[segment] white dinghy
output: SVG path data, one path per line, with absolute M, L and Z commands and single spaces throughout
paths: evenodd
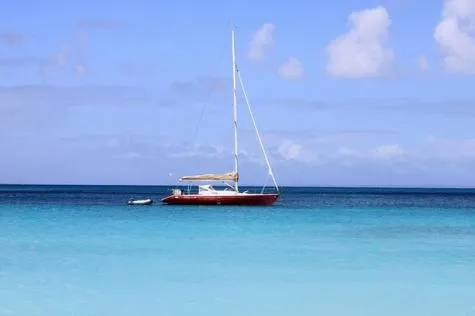
M 128 205 L 151 205 L 153 202 L 153 200 L 149 198 L 150 199 L 132 199 L 128 201 Z

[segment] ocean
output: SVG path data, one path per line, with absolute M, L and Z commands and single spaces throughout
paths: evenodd
M 475 316 L 475 190 L 462 189 L 307 188 L 283 187 L 281 199 L 271 207 L 187 206 L 171 206 L 159 204 L 170 187 L 112 186 L 5 186 L 0 186 L 0 315 L 39 316 L 94 315 L 207 315 L 243 315 L 402 316 Z M 150 206 L 127 206 L 128 198 L 150 198 L 156 202 Z

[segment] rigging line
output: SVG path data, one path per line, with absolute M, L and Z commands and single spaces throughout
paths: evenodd
M 213 85 L 211 85 L 207 93 L 206 98 L 207 101 L 206 101 L 201 109 L 197 125 L 196 126 L 193 133 L 192 144 L 194 145 L 196 141 L 196 139 L 204 114 L 205 111 L 209 102 L 209 99 L 212 93 L 214 88 Z M 226 52 L 223 48 L 220 58 L 221 63 L 220 66 L 224 63 L 223 60 L 224 59 L 223 57 Z M 214 75 L 213 72 L 212 75 Z
M 269 176 L 268 177 L 267 175 L 266 180 L 263 187 L 262 186 L 261 194 L 264 193 L 265 188 L 266 188 Z
M 192 143 L 193 144 L 195 143 L 197 134 L 198 134 L 199 128 L 201 124 L 202 119 L 207 105 L 209 104 L 206 101 L 201 109 L 197 125 L 196 126 L 193 134 Z M 208 92 L 207 97 L 205 98 L 209 99 L 209 96 L 210 98 L 212 87 Z
M 243 81 L 239 71 L 238 69 L 237 73 L 244 97 L 247 104 L 252 121 L 259 141 L 262 150 L 268 169 L 269 174 L 271 177 L 278 192 L 279 192 L 279 188 L 278 186 L 273 172 L 266 152 L 255 121 L 251 107 L 251 105 L 245 89 Z

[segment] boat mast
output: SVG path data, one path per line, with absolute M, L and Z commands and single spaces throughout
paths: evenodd
M 236 63 L 235 40 L 235 31 L 233 27 L 231 34 L 232 40 L 232 60 L 233 66 L 232 64 L 233 78 L 233 102 L 234 124 L 234 170 L 239 177 L 238 170 L 238 141 L 237 118 L 237 90 L 236 77 L 237 67 Z M 238 178 L 234 182 L 234 187 L 236 192 L 238 192 Z

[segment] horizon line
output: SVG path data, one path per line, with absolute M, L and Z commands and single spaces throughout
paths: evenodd
M 318 185 L 279 185 L 279 188 L 332 188 L 337 189 L 352 188 L 363 189 L 367 188 L 380 189 L 475 189 L 475 185 L 471 186 L 451 185 L 389 185 L 338 185 Z M 0 186 L 111 186 L 122 187 L 126 186 L 133 187 L 170 187 L 189 186 L 185 184 L 82 184 L 78 183 L 74 184 L 60 183 L 0 183 Z M 240 185 L 244 187 L 258 187 L 262 189 L 263 185 L 243 184 Z M 266 188 L 276 188 L 273 186 L 266 186 Z M 220 186 L 223 184 L 218 184 L 215 186 Z M 198 186 L 195 184 L 191 186 Z

